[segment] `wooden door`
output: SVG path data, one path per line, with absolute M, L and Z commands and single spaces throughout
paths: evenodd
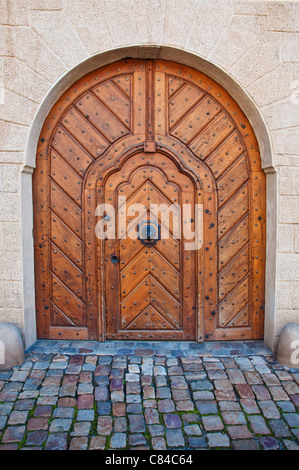
M 50 112 L 40 136 L 33 182 L 34 190 L 34 226 L 37 323 L 39 338 L 90 339 L 103 341 L 107 338 L 216 340 L 235 339 L 259 339 L 263 337 L 265 252 L 265 176 L 261 168 L 258 145 L 249 122 L 231 96 L 213 80 L 198 71 L 180 64 L 164 61 L 128 59 L 101 68 L 82 78 L 65 92 Z M 188 203 L 191 212 L 187 218 L 180 218 L 180 228 L 183 233 L 184 223 L 194 219 L 199 206 L 202 210 L 202 232 L 194 248 L 185 249 L 186 239 L 175 237 L 171 227 L 169 240 L 162 238 L 147 247 L 140 239 L 131 237 L 99 240 L 97 234 L 98 206 L 107 203 L 114 207 L 116 227 L 122 224 L 120 198 L 125 195 L 129 203 L 136 202 L 147 209 L 140 220 L 125 212 L 125 226 L 138 233 L 142 225 L 148 233 L 165 230 L 162 216 L 149 211 L 151 204 Z

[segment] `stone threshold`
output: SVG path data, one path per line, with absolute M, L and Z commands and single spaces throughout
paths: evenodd
M 273 351 L 261 340 L 204 342 L 202 343 L 193 342 L 161 341 L 108 341 L 104 342 L 88 341 L 58 340 L 37 340 L 31 347 L 26 350 L 26 356 L 41 354 L 92 355 L 120 355 L 124 356 L 131 355 L 145 356 L 160 355 L 171 357 L 198 356 L 199 357 L 222 357 L 245 356 L 261 356 L 274 357 Z

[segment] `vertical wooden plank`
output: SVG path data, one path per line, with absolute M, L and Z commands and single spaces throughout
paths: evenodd
M 146 139 L 150 141 L 154 140 L 155 136 L 155 116 L 154 109 L 155 105 L 154 86 L 154 78 L 155 74 L 154 67 L 154 61 L 146 61 L 145 68 L 146 92 L 146 96 L 145 103 L 146 107 L 145 118 L 145 129 Z
M 33 197 L 34 219 L 34 245 L 35 267 L 36 299 L 37 335 L 40 338 L 47 339 L 49 335 L 52 307 L 50 300 L 50 295 L 51 285 L 49 277 L 50 256 L 49 243 L 49 192 L 48 169 L 47 148 L 40 144 L 37 155 L 37 164 L 33 176 Z
M 167 99 L 166 72 L 160 71 L 161 67 L 155 63 L 154 88 L 154 95 L 155 125 L 155 136 L 165 136 L 167 132 Z
M 218 270 L 217 235 L 217 204 L 215 188 L 210 180 L 204 184 L 203 190 L 204 194 L 204 205 L 203 209 L 204 213 L 203 234 L 203 268 L 200 273 L 204 287 L 202 300 L 203 304 L 204 331 L 202 336 L 204 340 L 213 340 L 218 318 L 218 309 L 217 305 L 218 301 L 218 295 L 217 274 Z
M 97 198 L 96 195 L 96 188 L 85 188 L 84 193 L 84 245 L 84 263 L 83 267 L 84 275 L 85 294 L 86 314 L 86 323 L 89 333 L 89 339 L 94 340 L 101 340 L 99 329 L 100 307 L 98 303 L 97 290 L 97 279 L 99 274 L 98 265 L 98 253 L 97 240 L 95 236 L 95 215 Z
M 119 272 L 121 268 L 120 261 L 119 245 L 117 237 L 118 237 L 118 225 L 117 221 L 118 207 L 117 192 L 114 184 L 113 183 L 113 175 L 107 179 L 105 187 L 105 203 L 110 205 L 115 208 L 115 212 L 116 220 L 112 221 L 115 225 L 115 239 L 105 237 L 102 243 L 103 251 L 103 264 L 104 262 L 103 273 L 104 277 L 103 282 L 103 288 L 105 293 L 104 310 L 106 321 L 106 328 L 110 338 L 115 338 L 116 334 L 120 327 L 121 318 L 120 307 L 120 276 Z M 110 221 L 107 222 L 109 225 Z
M 146 113 L 147 109 L 146 100 L 147 95 L 146 80 L 145 66 L 146 65 L 142 64 L 143 68 L 139 66 L 137 71 L 133 72 L 133 94 L 132 101 L 133 99 L 132 108 L 132 132 L 134 135 L 143 134 L 147 134 L 146 117 Z
M 251 218 L 250 222 L 251 254 L 251 291 L 250 293 L 251 301 L 253 339 L 262 339 L 264 331 L 264 314 L 265 298 L 264 294 L 265 286 L 265 251 L 266 235 L 265 231 L 266 215 L 266 207 L 265 203 L 266 199 L 265 190 L 265 175 L 261 172 L 252 172 L 251 177 Z
M 183 299 L 182 300 L 182 313 L 183 317 L 182 322 L 182 327 L 184 331 L 185 340 L 196 340 L 196 315 L 197 301 L 196 268 L 196 246 L 190 250 L 186 249 L 191 241 L 194 241 L 188 239 L 188 232 L 183 228 L 188 225 L 195 233 L 195 195 L 194 186 L 190 179 L 188 184 L 182 185 L 181 206 L 181 264 L 180 262 L 181 269 L 182 287 L 181 287 Z M 188 212 L 184 213 L 184 206 L 188 206 Z M 176 179 L 180 180 L 180 174 L 178 174 Z

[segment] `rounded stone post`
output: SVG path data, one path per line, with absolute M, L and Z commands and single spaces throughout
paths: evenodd
M 4 322 L 0 324 L 0 370 L 7 370 L 11 369 L 15 366 L 20 365 L 24 362 L 25 358 L 25 354 L 23 341 L 19 330 L 15 325 L 11 323 Z
M 276 359 L 278 363 L 289 368 L 294 369 L 299 369 L 299 324 L 293 323 L 289 323 L 282 328 L 279 338 L 278 342 L 277 347 Z

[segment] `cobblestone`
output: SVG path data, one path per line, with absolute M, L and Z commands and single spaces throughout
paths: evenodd
M 117 448 L 120 449 L 126 448 L 126 434 L 124 433 L 113 433 L 110 442 L 110 447 L 113 449 Z
M 182 422 L 180 416 L 175 414 L 171 414 L 169 413 L 164 415 L 164 421 L 167 428 L 179 428 L 182 426 Z
M 225 423 L 231 425 L 246 424 L 246 420 L 244 414 L 241 412 L 237 412 L 231 411 L 229 412 L 223 412 L 222 415 L 223 419 Z
M 207 431 L 218 431 L 223 429 L 224 427 L 223 423 L 219 416 L 217 415 L 211 415 L 209 416 L 203 416 L 202 420 L 204 428 Z
M 214 432 L 216 433 L 209 433 L 207 434 L 208 442 L 209 447 L 213 448 L 217 447 L 218 448 L 225 447 L 229 447 L 230 446 L 230 442 L 229 438 L 226 434 L 218 432 Z
M 278 450 L 279 448 L 279 444 L 277 440 L 275 438 L 271 437 L 261 437 L 259 440 L 264 450 Z
M 267 435 L 271 433 L 270 429 L 267 426 L 265 420 L 262 416 L 258 415 L 253 415 L 248 417 L 249 422 L 251 426 L 252 430 L 255 434 L 263 435 Z
M 252 435 L 247 426 L 245 425 L 234 425 L 230 426 L 227 426 L 227 429 L 228 433 L 232 439 L 243 439 L 252 437 Z
M 162 437 L 153 437 L 152 440 L 152 446 L 153 450 L 167 450 L 165 439 Z
M 72 430 L 71 436 L 84 436 L 89 435 L 91 424 L 90 422 L 75 422 L 73 432 Z
M 272 354 L 262 342 L 223 342 L 221 348 L 215 343 L 195 344 L 134 342 L 83 343 L 72 341 L 38 341 L 27 353 L 24 364 L 9 371 L 0 371 L 0 449 L 83 450 L 125 449 L 164 450 L 221 448 L 243 450 L 299 450 L 299 425 L 299 373 L 277 364 Z
M 181 430 L 179 429 L 167 429 L 166 432 L 166 440 L 168 447 L 172 448 L 183 447 L 185 446 L 185 443 L 183 434 Z
M 51 432 L 49 433 L 61 432 L 66 431 L 64 432 L 70 431 L 70 429 L 72 424 L 72 420 L 70 419 L 63 419 L 57 418 L 59 419 L 54 419 L 51 423 L 49 431 Z
M 280 413 L 277 407 L 274 402 L 270 400 L 265 400 L 267 401 L 261 401 L 260 400 L 259 405 L 265 418 L 270 419 L 279 419 L 280 417 Z

